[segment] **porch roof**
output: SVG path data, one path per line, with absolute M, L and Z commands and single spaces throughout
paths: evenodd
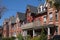
M 36 23 L 32 22 L 31 23 L 28 23 L 21 26 L 21 28 L 24 30 L 24 29 L 39 29 L 43 27 L 45 28 L 48 28 L 48 27 L 54 27 L 54 24 L 49 24 L 49 25 L 43 25 L 44 26 L 40 25 L 40 22 L 38 22 L 38 23 L 36 22 Z M 36 24 L 37 23 L 37 24 Z

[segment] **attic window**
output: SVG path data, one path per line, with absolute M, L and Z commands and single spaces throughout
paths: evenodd
M 41 10 L 42 13 L 43 8 L 44 7 L 40 6 Z
M 38 13 L 40 13 L 41 9 L 39 6 Z
M 43 6 L 40 6 L 38 10 L 38 14 L 39 13 L 43 11 Z

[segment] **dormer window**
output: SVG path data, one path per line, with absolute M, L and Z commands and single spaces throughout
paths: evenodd
M 42 12 L 43 9 L 41 5 L 38 9 L 38 13 Z
M 41 10 L 42 13 L 43 8 L 44 7 L 40 6 Z
M 46 7 L 41 5 L 38 9 L 38 13 L 45 12 L 46 11 Z
M 38 9 L 38 13 L 40 13 L 41 9 L 39 5 Z

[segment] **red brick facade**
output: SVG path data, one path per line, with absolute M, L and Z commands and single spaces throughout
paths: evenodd
M 52 8 L 49 8 L 49 6 L 47 6 L 47 11 L 41 14 L 41 13 L 38 14 L 37 12 L 37 15 L 34 17 L 31 16 L 32 13 L 31 13 L 31 10 L 28 7 L 26 11 L 26 19 L 28 20 L 26 22 L 31 23 L 31 22 L 34 22 L 38 20 L 40 21 L 40 24 L 41 26 L 45 26 L 45 27 L 48 26 L 47 28 L 49 27 L 50 28 L 50 31 L 52 31 L 50 35 L 48 35 L 48 38 L 52 35 L 52 36 L 57 34 L 60 35 L 60 11 L 59 12 L 57 12 L 58 13 L 58 20 L 56 20 L 56 9 L 54 9 L 53 7 Z M 16 37 L 17 35 L 22 32 L 22 29 L 21 29 L 21 23 L 20 22 L 21 20 L 18 18 L 18 14 L 16 14 L 16 20 L 15 20 L 15 23 L 12 25 L 10 20 L 8 21 L 8 24 L 9 26 L 8 26 L 9 29 L 8 29 L 9 31 L 8 31 L 9 33 L 8 34 L 9 37 L 11 37 L 12 35 L 16 34 Z M 4 37 L 8 37 L 6 36 L 7 35 L 7 30 L 6 30 L 7 24 L 5 24 L 6 22 L 4 21 L 4 23 L 3 23 L 3 35 Z M 46 22 L 44 22 L 44 16 L 46 16 Z M 50 15 L 52 17 L 50 21 Z M 56 30 L 56 26 L 57 26 L 57 30 Z M 27 23 L 26 23 L 27 24 Z M 49 26 L 50 26 L 50 27 Z M 47 30 L 48 30 L 48 29 Z

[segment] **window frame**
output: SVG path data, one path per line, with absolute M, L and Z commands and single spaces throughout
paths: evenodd
M 55 15 L 56 21 L 58 21 L 58 12 L 56 10 Z
M 44 15 L 43 20 L 44 18 L 44 23 L 46 23 L 47 19 L 46 15 Z
M 52 21 L 53 19 L 53 15 L 51 11 L 49 14 L 49 20 Z

